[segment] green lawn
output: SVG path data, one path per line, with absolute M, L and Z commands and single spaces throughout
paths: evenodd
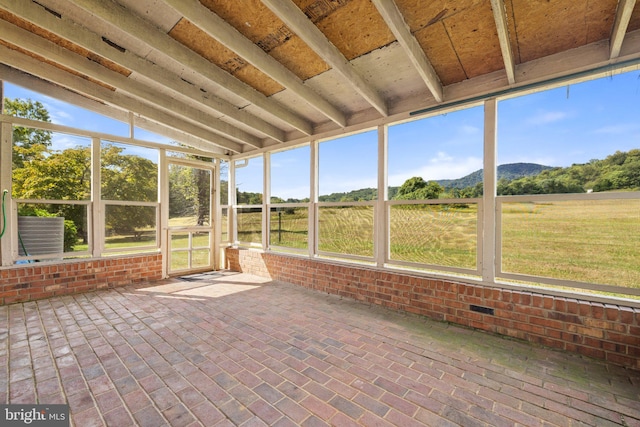
M 593 200 L 589 201 L 562 201 L 550 203 L 502 203 L 502 268 L 504 272 L 630 287 L 640 287 L 640 200 Z M 476 204 L 450 206 L 425 204 L 405 206 L 393 205 L 390 210 L 389 225 L 390 259 L 395 260 L 476 270 L 478 213 Z M 373 257 L 374 209 L 370 206 L 344 207 L 323 207 L 319 208 L 319 250 L 326 252 Z M 308 208 L 294 208 L 271 212 L 270 245 L 294 249 L 306 249 L 308 245 Z M 241 242 L 262 243 L 261 213 L 248 211 L 238 214 L 238 237 Z M 120 237 L 107 238 L 108 248 L 122 248 L 139 246 L 142 242 Z M 172 256 L 172 268 L 185 268 L 187 252 L 174 252 Z M 187 235 L 175 235 L 172 241 L 173 249 L 187 248 Z M 208 250 L 198 250 L 194 255 L 195 264 L 200 265 L 208 260 Z M 194 238 L 194 246 L 207 246 L 207 235 Z M 152 238 L 145 236 L 143 243 L 152 243 Z M 82 250 L 84 246 L 78 244 L 76 251 Z
M 628 287 L 640 287 L 640 200 L 615 200 L 597 201 L 567 201 L 548 203 L 503 203 L 502 236 L 502 271 L 594 283 L 611 284 Z

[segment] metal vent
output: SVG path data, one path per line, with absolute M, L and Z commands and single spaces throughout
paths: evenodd
M 485 314 L 494 315 L 494 309 L 487 307 L 480 306 L 474 305 L 470 305 L 470 310 L 473 311 Z
M 18 231 L 21 242 L 19 245 L 19 256 L 25 256 L 62 253 L 64 250 L 64 217 L 50 217 L 18 216 Z

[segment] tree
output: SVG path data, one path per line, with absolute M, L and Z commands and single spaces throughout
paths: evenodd
M 444 188 L 441 185 L 434 181 L 426 181 L 421 177 L 412 177 L 405 181 L 395 194 L 394 199 L 399 200 L 412 200 L 437 199 L 444 192 Z
M 51 144 L 51 131 L 15 126 L 13 130 L 13 148 L 12 161 L 14 169 L 23 166 L 25 161 L 39 158 Z M 4 98 L 4 114 L 12 116 L 47 122 L 50 122 L 50 117 L 48 111 L 39 101 Z
M 43 155 L 25 162 L 22 167 L 14 170 L 12 185 L 14 198 L 31 199 L 70 200 L 88 200 L 90 196 L 91 174 L 91 156 L 90 149 L 86 147 L 76 147 L 60 151 L 53 151 L 47 150 Z M 84 206 L 71 204 L 56 204 L 48 206 L 47 211 L 52 215 L 65 217 L 65 222 L 71 221 L 75 227 L 65 226 L 65 242 L 73 241 L 78 233 L 86 243 L 87 238 L 86 219 L 86 211 Z M 42 216 L 39 212 L 28 212 L 21 209 L 20 214 Z M 65 243 L 65 248 L 70 249 L 69 243 Z M 73 232 L 73 236 L 66 235 Z
M 101 150 L 102 165 L 101 172 L 101 188 L 103 200 L 133 201 L 156 201 L 158 184 L 157 165 L 150 160 L 137 155 L 123 154 L 124 148 L 107 143 Z M 156 209 L 149 207 L 118 205 L 110 205 L 105 226 L 119 234 L 133 234 L 138 241 L 142 236 L 141 229 L 146 227 L 155 225 L 156 219 Z

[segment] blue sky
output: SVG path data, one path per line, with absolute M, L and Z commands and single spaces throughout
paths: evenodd
M 625 151 L 640 147 L 640 71 L 627 73 L 520 97 L 500 101 L 498 105 L 498 164 L 522 162 L 538 163 L 550 166 L 568 166 L 574 163 L 584 163 L 595 158 L 602 159 L 618 150 Z M 389 185 L 397 186 L 412 176 L 422 176 L 425 180 L 458 178 L 482 168 L 483 108 L 481 106 L 392 126 L 389 130 Z M 377 136 L 375 130 L 320 143 L 320 195 L 377 186 Z M 5 97 L 37 99 L 45 105 L 54 123 L 128 137 L 128 124 L 118 122 L 5 82 Z M 305 147 L 272 155 L 272 195 L 288 199 L 309 197 L 309 148 Z M 253 159 L 248 167 L 240 171 L 237 183 L 242 191 L 261 192 L 262 169 Z M 136 129 L 136 138 L 168 144 L 171 139 Z M 56 149 L 76 145 L 78 141 L 65 135 L 56 135 Z
M 65 102 L 4 81 L 4 97 L 13 98 L 30 99 L 40 101 L 48 111 L 52 123 L 92 131 L 106 133 L 122 137 L 129 137 L 129 124 L 112 119 Z M 53 149 L 62 150 L 80 145 L 86 146 L 90 145 L 90 139 L 55 132 L 52 136 Z M 136 127 L 134 133 L 137 139 L 167 144 L 171 144 L 171 139 Z M 147 148 L 127 146 L 126 154 L 137 154 L 157 162 L 157 154 L 151 155 Z

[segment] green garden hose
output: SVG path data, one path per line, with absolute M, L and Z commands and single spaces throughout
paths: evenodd
M 3 225 L 2 230 L 0 233 L 0 239 L 2 238 L 5 232 L 6 228 L 6 218 L 5 203 L 5 199 L 6 195 L 9 191 L 5 189 L 3 192 L 2 201 L 2 221 Z
M 0 233 L 0 239 L 2 238 L 5 233 L 6 229 L 6 218 L 5 199 L 6 195 L 9 191 L 5 189 L 3 192 L 2 199 L 2 221 L 3 227 L 2 225 L 2 230 Z M 29 255 L 24 244 L 20 235 L 20 233 L 18 233 L 18 235 L 19 241 L 24 253 L 28 256 Z M 32 261 L 28 261 L 29 263 Z

